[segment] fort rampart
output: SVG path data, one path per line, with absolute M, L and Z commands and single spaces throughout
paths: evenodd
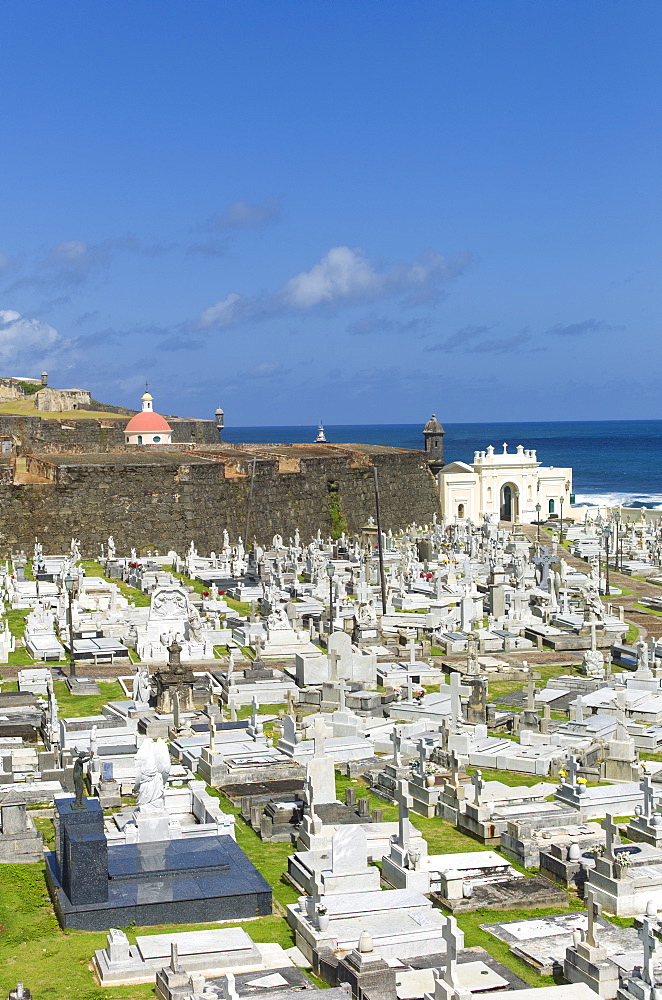
M 244 534 L 251 490 L 249 538 L 268 543 L 277 531 L 287 540 L 298 528 L 305 541 L 321 528 L 323 533 L 358 532 L 375 512 L 373 464 L 378 471 L 383 529 L 400 530 L 412 522 L 427 523 L 439 509 L 438 492 L 423 452 L 350 445 L 318 449 L 293 447 L 272 455 L 258 445 L 253 456 L 245 451 L 215 453 L 203 445 L 199 451 L 175 452 L 154 451 L 56 455 L 42 452 L 27 458 L 28 472 L 40 482 L 0 483 L 0 555 L 21 549 L 30 551 L 37 536 L 47 553 L 67 550 L 72 536 L 79 537 L 84 555 L 95 556 L 112 533 L 119 553 L 151 547 L 165 553 L 171 547 L 182 551 L 193 539 L 200 552 L 219 551 L 224 527 L 234 539 Z

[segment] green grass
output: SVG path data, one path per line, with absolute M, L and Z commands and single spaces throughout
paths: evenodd
M 549 679 L 562 674 L 577 674 L 581 671 L 578 665 L 542 664 L 532 667 L 538 672 L 540 676 L 536 683 L 538 687 L 544 687 Z M 506 696 L 523 689 L 526 685 L 520 680 L 515 681 L 490 681 L 488 687 L 489 696 L 490 700 Z
M 42 864 L 28 865 L 0 865 L 0 876 L 0 991 L 4 997 L 19 979 L 29 985 L 35 1000 L 125 1000 L 153 1000 L 153 983 L 128 987 L 97 987 L 89 965 L 94 951 L 106 946 L 107 932 L 62 931 L 57 924 L 45 886 Z M 245 926 L 255 941 L 280 943 L 286 949 L 293 944 L 292 933 L 281 915 L 273 915 L 256 919 L 246 923 L 232 922 L 221 926 Z M 163 925 L 153 928 L 131 928 L 126 930 L 132 944 L 137 933 L 154 933 L 201 929 L 208 929 L 210 925 Z
M 631 623 L 628 623 L 628 630 L 625 637 L 625 644 L 632 645 L 637 639 L 639 635 L 639 628 L 635 625 Z
M 509 945 L 495 938 L 487 932 L 480 929 L 480 924 L 519 920 L 548 916 L 559 912 L 558 908 L 533 910 L 506 910 L 502 911 L 486 910 L 479 910 L 457 915 L 458 924 L 465 934 L 465 947 L 482 947 L 498 961 L 515 973 L 532 986 L 538 987 L 555 985 L 554 977 L 541 975 L 510 953 Z M 570 909 L 583 909 L 583 903 L 571 895 L 569 897 Z
M 526 774 L 489 768 L 481 766 L 481 768 L 467 767 L 466 770 L 468 774 L 473 774 L 476 770 L 480 770 L 483 774 L 484 780 L 497 780 L 506 785 L 511 786 L 522 786 L 531 787 L 541 782 L 549 783 L 552 788 L 558 787 L 558 780 L 543 776 L 537 775 Z
M 135 607 L 146 607 L 150 605 L 151 599 L 149 595 L 144 593 L 138 589 L 129 586 L 121 580 L 117 579 L 111 580 L 105 576 L 103 566 L 97 561 L 86 560 L 82 562 L 83 567 L 87 576 L 96 576 L 101 577 L 116 585 L 123 596 L 134 603 Z
M 208 590 L 208 587 L 200 581 L 193 579 L 182 573 L 178 573 L 171 569 L 172 574 L 184 584 L 193 588 L 196 593 L 202 594 L 203 590 Z M 249 603 L 237 601 L 232 599 L 225 594 L 223 598 L 229 607 L 238 614 L 242 616 L 249 616 L 251 612 L 251 607 Z
M 22 639 L 24 635 L 26 619 L 30 612 L 29 609 L 9 609 L 4 616 L 8 623 L 10 633 L 17 639 Z M 8 664 L 15 666 L 32 666 L 37 662 L 30 655 L 25 647 L 17 645 L 16 651 L 8 653 Z
M 295 851 L 292 843 L 276 843 L 264 842 L 242 818 L 239 807 L 233 805 L 219 790 L 208 787 L 209 793 L 219 798 L 222 810 L 226 813 L 231 813 L 237 816 L 235 826 L 236 841 L 264 877 L 272 886 L 274 900 L 282 907 L 295 902 L 299 894 L 291 885 L 283 880 L 283 874 L 287 869 L 287 857 Z
M 662 611 L 660 610 L 654 609 L 644 604 L 638 602 L 634 604 L 634 608 L 638 609 L 650 614 L 658 617 L 662 617 Z
M 119 682 L 99 682 L 99 695 L 71 695 L 65 681 L 54 680 L 53 685 L 54 693 L 57 699 L 60 716 L 65 718 L 72 717 L 80 717 L 101 714 L 101 707 L 111 701 L 125 700 L 125 696 Z

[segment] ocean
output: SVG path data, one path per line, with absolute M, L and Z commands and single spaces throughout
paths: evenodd
M 472 463 L 474 450 L 483 450 L 491 443 L 498 451 L 506 441 L 511 452 L 518 444 L 536 449 L 538 460 L 545 466 L 570 466 L 573 470 L 573 488 L 577 503 L 601 504 L 662 509 L 662 421 L 597 421 L 585 422 L 494 423 L 445 424 L 445 461 L 461 460 Z M 369 425 L 324 425 L 327 441 L 343 443 L 353 442 L 423 449 L 422 424 Z M 225 427 L 223 437 L 227 442 L 284 443 L 303 443 L 315 441 L 317 426 L 275 427 Z

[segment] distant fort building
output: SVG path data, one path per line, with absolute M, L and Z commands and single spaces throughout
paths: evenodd
M 153 410 L 153 396 L 146 390 L 142 397 L 142 411 L 130 419 L 125 428 L 125 443 L 135 445 L 164 444 L 171 444 L 172 430 L 165 418 Z
M 537 460 L 536 451 L 519 445 L 514 453 L 509 453 L 505 442 L 502 453 L 496 453 L 492 445 L 484 451 L 475 451 L 473 465 L 457 461 L 443 467 L 438 475 L 441 508 L 448 524 L 458 524 L 468 520 L 479 523 L 486 515 L 493 521 L 535 523 L 538 519 L 557 518 L 570 513 L 572 486 L 572 468 L 543 467 Z

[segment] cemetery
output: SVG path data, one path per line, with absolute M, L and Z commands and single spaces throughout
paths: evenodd
M 552 976 L 575 996 L 645 1000 L 662 980 L 654 955 L 662 926 L 662 735 L 662 651 L 655 628 L 629 622 L 630 601 L 605 592 L 604 568 L 592 555 L 617 521 L 570 524 L 564 546 L 552 527 L 441 519 L 433 512 L 428 523 L 382 532 L 371 515 L 360 534 L 274 536 L 267 545 L 222 533 L 214 551 L 122 552 L 112 536 L 90 553 L 74 537 L 66 551 L 16 553 L 0 567 L 3 677 L 0 693 L 0 901 L 16 945 L 0 942 L 0 957 L 16 954 L 0 986 L 11 990 L 20 976 L 36 997 L 60 960 L 77 963 L 72 997 L 156 996 L 171 1000 L 308 992 L 322 985 L 341 998 L 467 1000 L 467 996 L 553 991 Z M 626 553 L 651 529 L 646 522 L 620 530 Z

